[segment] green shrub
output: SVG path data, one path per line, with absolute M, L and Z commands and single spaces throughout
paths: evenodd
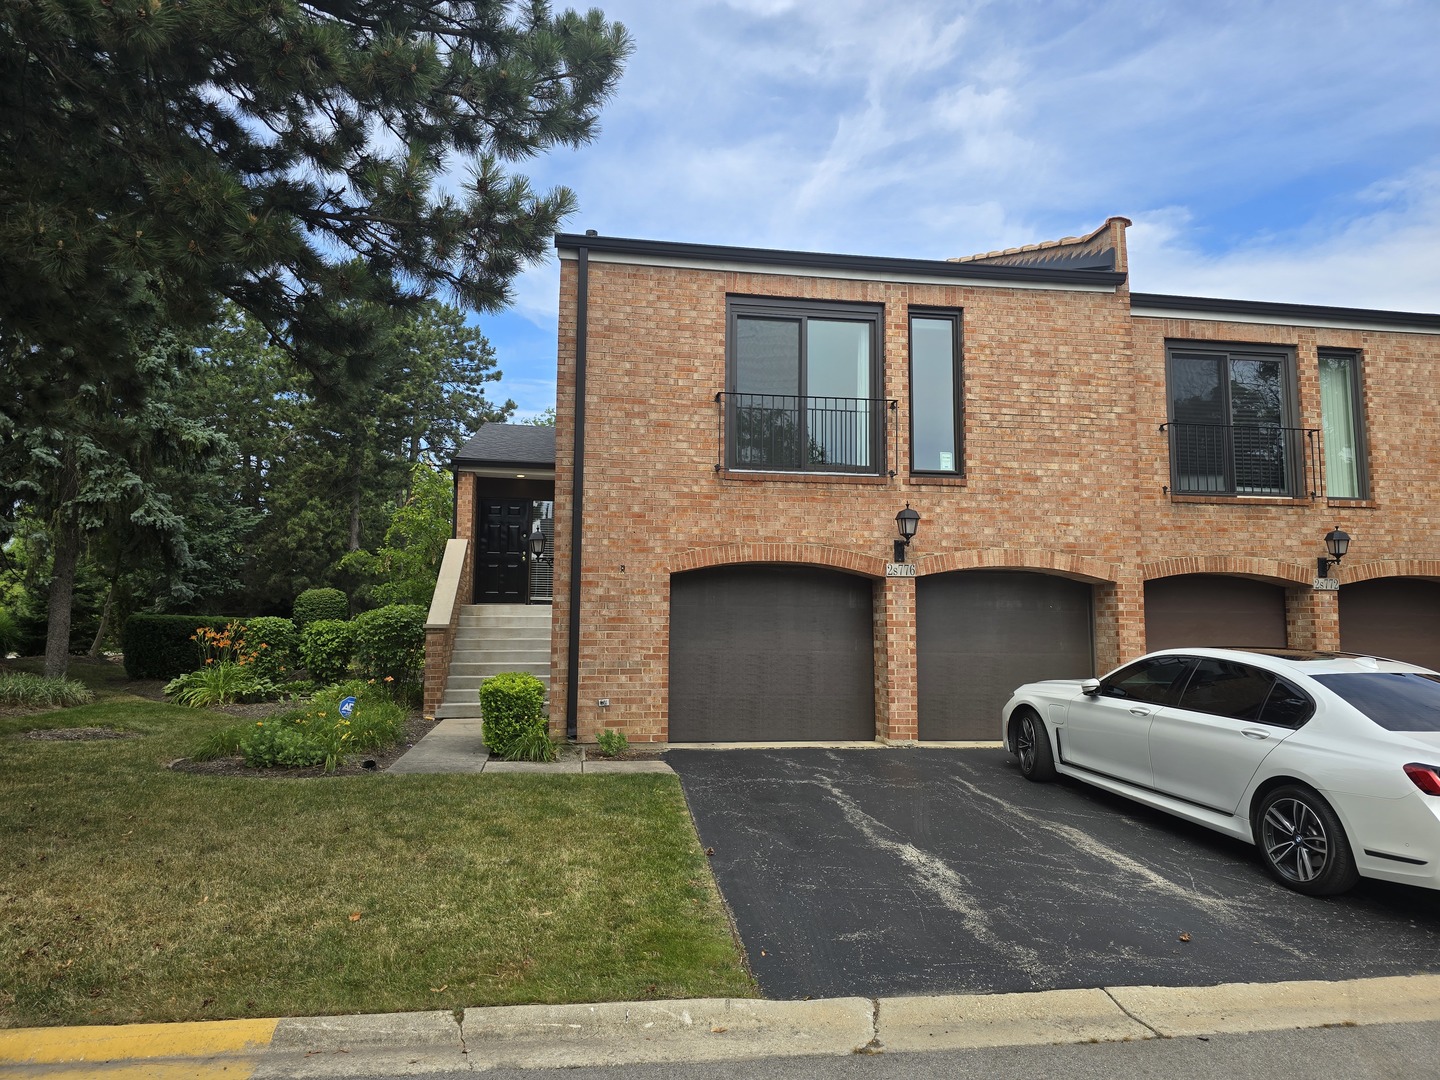
M 395 683 L 398 690 L 418 684 L 423 670 L 426 610 L 418 605 L 396 605 L 382 607 L 361 613 L 353 622 L 355 630 L 355 655 L 362 677 Z
M 68 707 L 90 703 L 93 699 L 93 693 L 78 681 L 64 678 L 48 678 L 25 672 L 0 673 L 0 704 L 33 707 Z
M 507 760 L 515 744 L 528 731 L 538 730 L 545 733 L 547 722 L 543 712 L 545 686 L 536 676 L 521 672 L 504 672 L 487 679 L 480 687 L 479 694 L 481 709 L 483 739 L 492 754 Z
M 19 650 L 24 639 L 20 626 L 14 615 L 6 608 L 0 607 L 0 658 Z
M 511 761 L 540 762 L 553 762 L 557 755 L 556 742 L 549 735 L 545 727 L 531 727 L 525 729 L 511 744 L 508 751 L 504 756 L 504 760 Z
M 324 689 L 305 708 L 257 721 L 235 740 L 237 749 L 250 767 L 322 767 L 332 773 L 350 752 L 377 750 L 393 745 L 404 732 L 405 710 L 382 690 L 366 683 L 353 681 Z M 233 736 L 226 731 L 206 738 L 193 757 L 226 745 Z M 347 695 L 356 697 L 356 704 L 349 718 L 340 715 L 339 704 Z
M 127 675 L 133 679 L 171 679 L 196 669 L 203 663 L 202 648 L 196 637 L 199 628 L 223 632 L 228 620 L 215 616 L 134 614 L 127 619 L 122 634 L 122 647 Z
M 349 618 L 349 607 L 347 598 L 342 591 L 332 588 L 316 588 L 303 591 L 295 599 L 293 606 L 293 621 L 297 629 L 302 631 L 311 623 L 322 620 L 345 620 Z
M 262 616 L 244 620 L 244 638 L 247 646 L 254 654 L 252 662 L 259 677 L 277 683 L 282 681 L 299 666 L 299 634 L 292 620 L 271 616 Z
M 165 686 L 164 691 L 167 696 L 173 696 L 178 704 L 198 708 L 264 699 L 276 694 L 276 688 L 269 680 L 261 677 L 256 666 L 228 661 L 219 661 L 177 677 Z
M 348 673 L 355 646 L 353 625 L 347 621 L 332 619 L 322 619 L 309 623 L 301 632 L 301 657 L 311 678 L 318 683 L 331 683 L 342 679 Z
M 190 756 L 193 761 L 209 761 L 224 757 L 232 757 L 240 754 L 240 744 L 249 731 L 245 725 L 237 725 L 209 733 L 203 737 Z
M 603 729 L 598 731 L 596 737 L 598 752 L 602 755 L 608 757 L 614 757 L 626 751 L 628 747 L 628 741 L 624 733 L 618 730 Z

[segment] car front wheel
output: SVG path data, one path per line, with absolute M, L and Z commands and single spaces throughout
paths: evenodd
M 1351 888 L 1359 878 L 1351 848 L 1338 816 L 1324 799 L 1308 788 L 1293 785 L 1279 788 L 1266 795 L 1256 812 L 1256 839 L 1267 869 L 1278 881 L 1290 888 L 1311 896 L 1335 895 Z
M 1039 715 L 1028 707 L 1017 711 L 1013 723 L 1013 743 L 1021 774 L 1029 780 L 1039 782 L 1048 781 L 1056 777 L 1051 744 L 1044 724 Z

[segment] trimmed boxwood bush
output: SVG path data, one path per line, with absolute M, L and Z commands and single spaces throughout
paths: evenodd
M 545 688 L 541 680 L 532 674 L 520 672 L 502 672 L 486 680 L 479 689 L 482 723 L 482 737 L 490 752 L 501 758 L 510 758 L 519 746 L 536 738 L 534 732 L 545 733 L 547 724 L 543 711 Z
M 295 599 L 293 606 L 293 621 L 298 630 L 303 631 L 310 623 L 320 620 L 345 620 L 349 618 L 349 607 L 347 598 L 342 591 L 332 588 L 316 588 L 303 591 Z
M 301 633 L 301 655 L 311 679 L 319 683 L 336 683 L 348 674 L 354 650 L 354 627 L 350 622 L 336 619 L 321 619 L 307 625 Z
M 229 619 L 208 615 L 174 615 L 134 614 L 127 619 L 122 634 L 122 647 L 127 675 L 133 679 L 163 679 L 168 681 L 198 668 L 202 662 L 201 649 L 194 636 L 200 626 L 223 631 Z
M 295 668 L 299 666 L 299 635 L 294 623 L 288 619 L 270 616 L 262 616 L 244 620 L 244 637 L 247 647 L 254 655 L 253 664 L 256 676 L 278 684 L 287 681 Z
M 400 687 L 418 684 L 423 667 L 426 611 L 418 605 L 394 604 L 364 612 L 353 620 L 355 635 L 355 655 L 362 677 L 382 681 L 388 679 Z

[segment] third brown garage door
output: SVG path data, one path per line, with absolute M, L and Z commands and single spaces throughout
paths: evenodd
M 1015 688 L 1028 681 L 1052 678 L 1082 678 L 1094 674 L 1091 586 L 1073 580 L 1034 572 L 977 570 L 927 576 L 917 579 L 917 644 L 919 736 L 922 740 L 998 740 L 1001 710 Z
M 1427 579 L 1387 578 L 1342 585 L 1339 594 L 1340 637 L 1342 650 L 1375 655 L 1409 662 L 1440 670 L 1440 583 Z
M 1252 647 L 1287 648 L 1284 587 L 1251 579 L 1218 575 L 1185 575 L 1148 581 L 1145 586 L 1145 608 L 1147 649 L 1210 647 Z

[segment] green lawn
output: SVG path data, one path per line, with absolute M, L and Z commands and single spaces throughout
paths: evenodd
M 234 718 L 130 697 L 116 681 L 94 705 L 35 716 L 0 718 L 0 1027 L 434 1009 L 496 1004 L 755 995 L 673 776 L 362 776 L 297 780 L 219 779 L 170 772 L 164 763 L 186 754 L 198 736 Z M 144 736 L 122 741 L 34 741 L 20 732 L 56 726 L 118 728 Z

